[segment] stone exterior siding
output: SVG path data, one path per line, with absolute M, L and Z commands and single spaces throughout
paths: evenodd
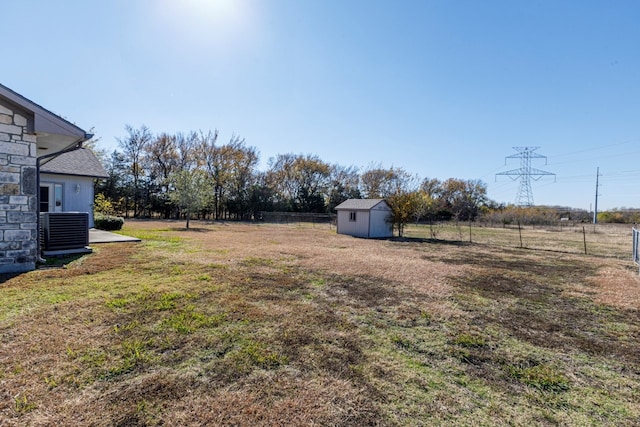
M 37 178 L 36 155 L 36 136 L 28 132 L 27 125 L 28 119 L 4 104 L 0 104 L 0 273 L 29 271 L 35 269 L 38 233 L 37 226 Z

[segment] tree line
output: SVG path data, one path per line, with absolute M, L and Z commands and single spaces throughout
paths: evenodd
M 478 180 L 420 178 L 399 167 L 386 168 L 374 163 L 361 171 L 356 167 L 327 163 L 315 155 L 286 153 L 268 159 L 266 170 L 259 170 L 260 151 L 235 134 L 227 142 L 220 142 L 219 131 L 153 134 L 147 126 L 136 128 L 127 124 L 125 137 L 118 139 L 118 148 L 103 159 L 109 178 L 96 184 L 96 192 L 109 208 L 110 212 L 102 212 L 127 217 L 192 218 L 223 220 L 255 220 L 264 211 L 323 213 L 333 213 L 335 206 L 350 198 L 384 198 L 393 209 L 392 220 L 401 235 L 404 225 L 410 221 L 457 220 L 475 220 L 482 210 L 495 205 L 487 197 L 487 185 Z

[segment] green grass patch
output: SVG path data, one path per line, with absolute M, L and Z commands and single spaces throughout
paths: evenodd
M 104 379 L 111 379 L 118 376 L 130 373 L 136 369 L 146 366 L 154 361 L 156 357 L 151 349 L 152 345 L 152 340 L 142 340 L 137 338 L 123 341 L 117 352 L 117 359 L 115 364 L 107 369 L 104 375 Z
M 272 259 L 265 258 L 259 257 L 247 257 L 242 261 L 242 265 L 247 266 L 245 267 L 267 266 L 273 266 L 276 262 Z
M 224 322 L 227 316 L 226 314 L 211 315 L 207 315 L 201 312 L 196 311 L 195 306 L 187 306 L 186 308 L 163 319 L 161 323 L 161 327 L 170 329 L 182 334 L 189 334 L 203 328 L 217 327 Z
M 527 366 L 511 365 L 506 367 L 506 371 L 511 377 L 528 386 L 536 388 L 543 391 L 562 392 L 569 390 L 569 381 L 565 375 L 557 368 L 548 364 L 541 364 L 528 367 Z
M 160 300 L 155 303 L 154 308 L 157 310 L 163 311 L 172 309 L 176 307 L 179 300 L 184 297 L 182 293 L 176 292 L 169 293 L 165 293 L 160 296 Z
M 136 300 L 129 298 L 115 298 L 111 300 L 106 302 L 107 307 L 114 309 L 119 309 L 127 307 L 130 304 Z
M 253 340 L 249 340 L 240 348 L 239 353 L 248 357 L 252 364 L 263 369 L 276 369 L 284 365 L 288 364 L 289 361 L 287 357 L 271 350 L 264 344 Z
M 34 410 L 39 406 L 32 401 L 26 396 L 28 395 L 19 395 L 14 398 L 14 408 L 17 414 L 25 414 Z
M 481 336 L 477 334 L 468 333 L 464 332 L 459 334 L 454 338 L 453 343 L 456 345 L 469 348 L 478 348 L 483 347 L 487 345 L 487 341 Z

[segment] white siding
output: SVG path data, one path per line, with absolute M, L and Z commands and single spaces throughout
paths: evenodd
M 391 211 L 385 203 L 381 203 L 372 209 L 370 212 L 369 237 L 374 238 L 392 237 L 393 235 L 392 225 L 386 221 Z
M 369 237 L 369 212 L 361 210 L 356 211 L 346 210 L 340 210 L 337 214 L 337 233 L 351 235 L 357 237 Z M 350 221 L 350 212 L 356 212 L 356 221 Z
M 94 193 L 93 179 L 89 177 L 85 177 L 64 175 L 41 174 L 41 184 L 50 183 L 63 185 L 63 212 L 87 212 L 89 215 L 89 228 L 94 227 L 93 211 Z

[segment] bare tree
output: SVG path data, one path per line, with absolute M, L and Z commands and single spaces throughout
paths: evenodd
M 307 212 L 321 212 L 325 210 L 325 198 L 330 172 L 330 166 L 318 157 L 313 155 L 280 154 L 270 160 L 266 178 L 276 197 L 281 210 Z
M 348 199 L 354 199 L 361 198 L 361 193 L 359 189 L 360 177 L 357 168 L 352 166 L 346 167 L 338 165 L 331 165 L 330 170 L 330 175 L 328 183 L 327 195 L 328 199 L 328 211 L 331 213 L 336 206 Z
M 259 153 L 255 147 L 246 146 L 243 138 L 235 137 L 228 143 L 231 157 L 230 170 L 227 186 L 228 186 L 227 209 L 230 213 L 235 214 L 237 219 L 243 219 L 249 212 L 251 186 L 256 182 L 256 170 L 259 159 Z
M 143 206 L 141 203 L 143 191 L 142 179 L 145 177 L 145 170 L 143 162 L 146 148 L 152 139 L 152 134 L 148 127 L 143 125 L 137 130 L 130 125 L 126 125 L 125 130 L 128 134 L 127 138 L 117 139 L 120 147 L 123 152 L 125 160 L 128 166 L 129 172 L 132 178 L 133 190 L 133 199 L 134 217 L 140 216 Z
M 413 191 L 416 188 L 417 178 L 401 168 L 396 168 L 392 167 L 387 170 L 379 165 L 370 165 L 362 174 L 360 178 L 362 192 L 366 198 L 380 198 L 385 199 L 391 195 L 403 192 Z
M 163 186 L 167 185 L 167 180 L 172 173 L 177 170 L 176 136 L 162 133 L 149 142 L 145 148 L 146 154 L 150 169 L 162 182 Z
M 197 164 L 196 153 L 199 137 L 198 133 L 191 131 L 186 134 L 178 133 L 175 136 L 175 153 L 177 164 L 176 166 L 178 170 L 185 170 L 190 169 Z
M 437 217 L 442 206 L 441 202 L 442 188 L 442 182 L 436 178 L 425 178 L 420 187 L 418 209 L 416 215 L 416 221 L 418 221 L 425 216 L 429 222 L 429 226 L 431 238 L 436 240 L 437 234 L 433 222 Z
M 220 219 L 222 210 L 221 203 L 223 191 L 223 183 L 225 179 L 225 166 L 221 147 L 216 145 L 219 133 L 216 129 L 214 132 L 200 133 L 198 144 L 199 159 L 200 163 L 206 172 L 212 189 L 213 210 L 215 219 Z

